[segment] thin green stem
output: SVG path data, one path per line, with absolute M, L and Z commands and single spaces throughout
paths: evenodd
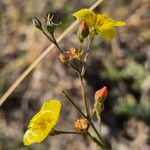
M 91 132 L 86 131 L 88 132 L 79 132 L 69 131 L 65 131 L 55 130 L 49 135 L 53 136 L 63 134 L 71 134 L 82 135 L 86 135 L 87 134 L 90 138 L 90 139 L 96 143 L 101 147 L 104 148 L 104 145 L 100 142 L 94 137 L 89 133 Z
M 88 119 L 90 116 L 89 108 L 86 96 L 86 93 L 84 85 L 83 78 L 79 72 L 78 74 L 81 84 L 81 89 L 82 95 L 82 99 L 85 105 L 87 117 Z
M 89 119 L 90 115 L 91 114 L 88 114 L 89 109 L 88 106 L 86 96 L 85 89 L 83 81 L 83 77 L 85 73 L 86 67 L 85 69 L 87 58 L 90 52 L 89 52 L 91 44 L 93 39 L 93 35 L 92 34 L 89 38 L 89 40 L 86 53 L 84 57 L 83 63 L 81 71 L 81 75 L 80 73 L 79 76 L 81 83 L 82 97 L 83 100 L 85 104 L 87 113 L 88 115 L 87 114 L 88 117 L 87 117 L 90 122 L 90 124 L 93 129 L 101 141 L 104 146 L 103 142 L 104 143 L 103 139 L 97 130 L 90 118 Z
M 96 116 L 98 121 L 100 132 L 101 135 L 101 115 L 100 117 L 101 112 L 97 110 L 96 111 Z
M 42 28 L 41 30 L 42 32 L 48 39 L 49 40 L 53 43 L 54 43 L 53 39 L 50 37 L 48 35 Z
M 85 76 L 84 75 L 86 71 L 86 65 L 87 59 L 90 53 L 90 47 L 92 43 L 94 35 L 90 35 L 88 39 L 88 43 L 85 54 L 83 61 L 81 72 L 81 76 Z
M 79 73 L 78 69 L 73 65 L 69 63 L 68 66 L 70 66 L 75 72 Z
M 51 133 L 51 137 L 52 136 L 63 134 L 81 134 L 79 135 L 84 134 L 86 133 L 82 132 L 78 132 L 70 131 L 65 131 L 55 130 Z
M 91 120 L 90 124 L 93 129 L 101 141 L 103 143 L 104 143 L 103 139 L 97 130 L 93 122 Z
M 53 42 L 57 48 L 58 48 L 61 53 L 64 53 L 60 47 L 59 46 L 54 36 L 54 34 L 51 34 L 53 41 Z
M 98 141 L 103 145 L 105 144 L 103 144 L 104 142 L 102 138 L 98 132 L 96 128 L 91 120 L 88 119 L 91 119 L 87 117 L 79 108 L 73 101 L 66 92 L 62 90 L 62 92 L 70 103 L 71 103 L 78 112 L 85 118 L 89 120 L 89 123 L 95 132 L 97 136 L 98 136 L 101 141 L 102 142 Z
M 73 101 L 70 97 L 66 92 L 62 90 L 62 92 L 67 99 L 74 107 L 83 117 L 87 118 L 87 117 L 79 108 Z
M 84 84 L 83 79 L 86 69 L 86 64 L 87 58 L 89 54 L 89 50 L 93 39 L 93 36 L 91 36 L 90 35 L 89 40 L 86 52 L 84 57 L 83 62 L 81 69 L 81 72 L 79 73 L 78 74 L 81 84 L 82 99 L 84 103 L 86 110 L 87 118 L 91 117 L 90 116 L 90 113 L 88 103 L 86 96 L 86 92 Z
M 99 145 L 100 147 L 105 148 L 104 144 L 102 143 L 98 140 L 96 139 L 98 138 L 93 137 L 88 131 L 87 134 L 90 138 L 90 139 Z
M 56 46 L 61 53 L 63 53 L 63 52 L 59 46 L 54 36 L 54 34 L 51 34 L 52 38 L 42 29 L 41 28 L 42 33 Z

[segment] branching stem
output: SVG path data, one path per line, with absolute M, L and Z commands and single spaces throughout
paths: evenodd
M 87 134 L 90 138 L 91 140 L 98 144 L 101 148 L 105 148 L 104 144 L 102 143 L 98 140 L 96 139 L 98 138 L 93 137 L 88 131 Z
M 103 145 L 104 142 L 102 138 L 98 132 L 96 128 L 91 119 L 86 116 L 74 102 L 70 96 L 64 91 L 62 89 L 62 92 L 67 99 L 74 107 L 84 118 L 88 119 L 90 125 L 98 137 L 99 137 L 100 141 L 98 140 L 100 144 L 101 142 L 101 146 L 102 144 L 104 148 L 104 143 Z M 87 132 L 88 132 L 88 131 L 87 130 Z
M 51 133 L 51 137 L 52 136 L 63 134 L 85 134 L 85 132 L 80 132 L 66 131 L 55 130 Z
M 74 107 L 84 118 L 88 118 L 87 117 L 79 108 L 70 97 L 66 92 L 62 90 L 62 92 L 67 99 Z
M 60 47 L 59 46 L 54 36 L 54 34 L 51 34 L 53 42 L 54 45 L 55 43 L 55 45 L 61 53 L 64 53 Z
M 50 39 L 50 42 L 54 43 L 52 38 L 48 36 L 48 34 L 42 29 L 41 28 L 42 33 L 48 38 L 49 41 Z

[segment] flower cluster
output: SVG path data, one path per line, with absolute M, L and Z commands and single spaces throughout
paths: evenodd
M 115 28 L 117 26 L 124 26 L 125 24 L 124 22 L 118 21 L 108 17 L 106 14 L 96 14 L 91 10 L 87 9 L 83 9 L 73 14 L 80 22 L 78 31 L 77 35 L 81 43 L 88 37 L 88 44 L 84 48 L 84 44 L 82 44 L 77 48 L 70 48 L 69 50 L 65 51 L 60 48 L 54 36 L 55 31 L 56 27 L 60 24 L 56 24 L 52 21 L 54 16 L 49 15 L 47 16 L 46 31 L 43 27 L 42 23 L 34 16 L 33 22 L 36 27 L 43 32 L 46 37 L 56 46 L 60 53 L 58 59 L 64 64 L 72 68 L 77 74 L 80 79 L 81 85 L 81 90 L 82 100 L 85 106 L 85 114 L 68 95 L 62 90 L 62 92 L 65 97 L 84 118 L 77 120 L 74 124 L 74 128 L 77 132 L 71 131 L 72 132 L 64 131 L 58 131 L 54 129 L 59 117 L 61 108 L 61 104 L 59 100 L 53 99 L 44 103 L 40 111 L 31 119 L 29 124 L 28 129 L 25 134 L 23 139 L 24 145 L 29 145 L 34 143 L 38 143 L 44 140 L 49 134 L 52 136 L 60 134 L 82 134 L 86 135 L 101 147 L 105 147 L 104 141 L 101 136 L 101 135 L 95 127 L 92 118 L 95 114 L 100 125 L 100 116 L 103 109 L 105 99 L 107 95 L 107 87 L 105 86 L 99 90 L 95 94 L 95 102 L 93 106 L 93 110 L 91 113 L 90 108 L 92 106 L 89 106 L 85 87 L 83 79 L 87 68 L 87 63 L 86 65 L 87 58 L 90 52 L 90 46 L 94 35 L 99 34 L 103 39 L 110 40 L 114 38 L 116 33 Z M 91 130 L 88 129 L 91 127 L 97 136 L 92 135 Z

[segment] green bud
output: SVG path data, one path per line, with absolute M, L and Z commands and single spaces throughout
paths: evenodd
M 53 34 L 56 27 L 56 26 L 53 22 L 53 17 L 55 16 L 51 16 L 49 13 L 47 16 L 47 24 L 46 28 L 47 26 L 47 31 L 51 34 Z
M 34 16 L 32 20 L 35 27 L 41 30 L 42 28 L 42 24 L 40 20 L 35 17 Z
M 61 22 L 57 24 L 53 22 L 53 19 L 54 15 L 51 16 L 49 13 L 47 16 L 47 25 L 46 23 L 47 31 L 51 34 L 53 34 L 55 29 L 57 29 L 55 28 L 61 24 Z
M 46 25 L 47 29 L 47 31 L 51 34 L 53 34 L 55 29 L 56 28 L 54 24 L 47 23 L 47 27 Z

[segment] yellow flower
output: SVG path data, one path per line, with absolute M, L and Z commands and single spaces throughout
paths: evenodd
M 89 26 L 91 32 L 93 32 L 97 33 L 103 38 L 107 40 L 110 40 L 114 38 L 116 34 L 115 28 L 113 27 L 118 26 L 124 26 L 125 24 L 124 22 L 118 21 L 114 19 L 107 17 L 107 15 L 105 14 L 95 14 L 92 10 L 86 9 L 82 9 L 72 15 L 78 19 L 76 20 L 83 21 Z
M 61 108 L 61 104 L 60 101 L 56 100 L 52 100 L 45 102 L 42 107 L 40 111 L 30 120 L 30 123 L 28 127 L 29 128 L 26 132 L 23 139 L 24 145 L 29 145 L 34 143 L 38 143 L 45 139 L 48 135 L 52 131 L 56 124 L 59 117 L 60 112 Z

